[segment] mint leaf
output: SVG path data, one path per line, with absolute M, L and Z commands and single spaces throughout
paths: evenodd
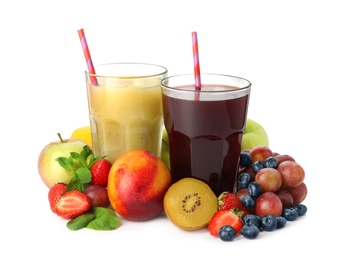
M 85 145 L 80 153 L 75 152 L 71 152 L 71 157 L 79 163 L 80 167 L 87 167 L 89 168 L 93 157 L 94 157 L 92 150 L 90 149 L 88 145 Z
M 82 183 L 79 179 L 77 174 L 74 174 L 72 178 L 68 184 L 66 190 L 66 191 L 75 190 L 79 191 L 83 193 L 85 189 L 88 185 L 87 183 Z
M 66 158 L 68 157 L 59 157 L 55 159 L 60 165 L 62 167 L 68 171 L 73 172 L 75 170 L 76 166 L 74 160 L 73 161 L 72 157 Z
M 81 155 L 80 153 L 75 152 L 71 152 L 70 154 L 73 159 L 77 161 L 78 161 L 81 165 L 84 160 Z
M 92 154 L 88 156 L 86 160 L 86 164 L 89 169 L 90 169 L 95 161 L 95 159 L 94 154 Z
M 85 145 L 80 153 L 76 152 L 71 152 L 69 158 L 65 157 L 60 157 L 55 160 L 59 162 L 61 167 L 62 167 L 68 171 L 70 171 L 73 175 L 70 181 L 67 186 L 67 191 L 72 190 L 77 190 L 83 192 L 86 187 L 89 186 L 92 176 L 90 169 L 93 163 L 93 162 L 97 160 L 88 145 Z
M 89 146 L 87 145 L 86 144 L 83 148 L 83 150 L 81 152 L 81 156 L 86 159 L 87 159 L 87 157 L 93 154 L 93 153 Z
M 78 181 L 79 181 L 84 184 L 87 183 L 89 183 L 91 181 L 92 177 L 91 171 L 87 168 L 81 167 L 82 168 L 78 168 L 75 172 L 76 176 L 77 174 Z

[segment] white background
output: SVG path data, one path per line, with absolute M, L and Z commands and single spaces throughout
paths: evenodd
M 337 29 L 338 19 L 335 1 L 265 1 L 261 0 L 249 1 L 183 1 L 118 0 L 102 1 L 62 1 L 15 0 L 0 2 L 1 39 L 0 44 L 1 167 L 0 210 L 0 259 L 34 258 L 55 259 L 119 259 L 195 259 L 224 259 L 236 257 L 255 259 L 281 259 L 328 255 L 334 252 L 334 240 L 337 235 L 336 215 L 337 158 L 337 140 L 336 135 L 337 103 L 336 99 L 338 50 Z M 271 149 L 277 152 L 290 154 L 304 167 L 309 194 L 304 202 L 308 207 L 308 215 L 287 225 L 285 229 L 270 233 L 263 233 L 255 240 L 247 240 L 242 237 L 228 244 L 212 237 L 205 229 L 192 232 L 182 231 L 173 226 L 164 215 L 153 220 L 140 223 L 121 220 L 122 226 L 115 231 L 103 232 L 84 230 L 73 232 L 66 229 L 66 222 L 50 211 L 47 198 L 48 190 L 41 181 L 37 169 L 38 156 L 44 145 L 57 140 L 57 132 L 61 132 L 64 138 L 69 137 L 73 130 L 88 123 L 84 70 L 86 69 L 84 57 L 77 32 L 79 28 L 84 28 L 94 64 L 125 61 L 157 63 L 166 66 L 170 74 L 193 73 L 191 31 L 198 31 L 201 72 L 215 72 L 245 77 L 253 83 L 248 116 L 264 126 L 269 136 Z

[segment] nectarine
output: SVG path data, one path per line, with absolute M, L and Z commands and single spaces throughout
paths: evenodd
M 124 218 L 134 221 L 142 221 L 152 219 L 164 211 L 163 200 L 164 196 L 171 183 L 171 174 L 164 162 L 152 153 L 146 150 L 133 150 L 125 153 L 116 159 L 111 168 L 109 174 L 107 189 L 110 202 L 115 211 Z

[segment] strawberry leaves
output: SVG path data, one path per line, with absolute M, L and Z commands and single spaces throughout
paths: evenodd
M 92 178 L 92 174 L 90 170 L 91 165 L 101 157 L 95 158 L 93 153 L 87 144 L 80 153 L 75 152 L 71 152 L 69 157 L 59 157 L 55 159 L 60 165 L 62 167 L 66 170 L 72 173 L 72 177 L 67 187 L 67 191 L 73 190 L 77 190 L 84 193 L 85 188 L 89 185 Z

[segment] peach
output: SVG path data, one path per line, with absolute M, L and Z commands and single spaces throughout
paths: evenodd
M 114 161 L 109 174 L 107 189 L 110 202 L 114 210 L 120 215 L 126 219 L 134 221 L 142 221 L 152 219 L 164 211 L 163 199 L 166 192 L 171 184 L 171 175 L 169 170 L 163 161 L 152 153 L 146 150 L 133 150 L 123 154 Z

